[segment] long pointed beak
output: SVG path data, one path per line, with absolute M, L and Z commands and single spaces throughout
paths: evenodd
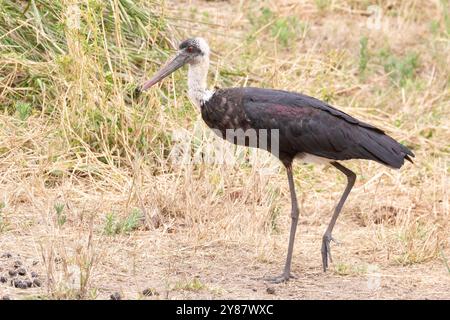
M 141 91 L 145 91 L 175 71 L 180 68 L 185 64 L 187 63 L 188 59 L 188 55 L 183 52 L 180 52 L 173 58 L 167 62 L 165 66 L 158 71 L 151 79 L 147 81 L 142 85 L 140 89 Z

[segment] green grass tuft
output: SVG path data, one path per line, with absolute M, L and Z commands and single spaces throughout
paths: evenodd
M 368 39 L 367 37 L 363 37 L 360 39 L 360 43 L 359 62 L 359 71 L 361 76 L 363 76 L 366 70 L 369 59 L 368 46 Z
M 207 287 L 202 283 L 199 278 L 196 277 L 189 281 L 180 281 L 175 284 L 174 289 L 175 290 L 182 290 L 195 291 L 199 291 Z
M 416 72 L 420 65 L 419 54 L 414 52 L 409 53 L 402 57 L 395 56 L 390 50 L 382 50 L 379 54 L 385 70 L 390 76 L 393 82 L 402 87 L 406 85 L 408 82 L 412 82 L 415 78 Z
M 67 217 L 65 213 L 64 212 L 65 204 L 61 203 L 58 203 L 54 205 L 54 207 L 56 214 L 58 226 L 61 227 L 66 223 L 67 219 Z
M 128 234 L 138 228 L 142 220 L 143 216 L 142 212 L 138 209 L 134 208 L 130 214 L 123 219 L 118 218 L 115 213 L 109 213 L 106 217 L 104 228 L 104 233 L 109 236 L 117 235 L 122 234 Z

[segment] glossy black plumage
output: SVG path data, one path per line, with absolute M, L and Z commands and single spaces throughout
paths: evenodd
M 321 250 L 323 270 L 328 269 L 328 263 L 332 262 L 330 244 L 333 239 L 332 232 L 342 208 L 356 181 L 356 174 L 337 161 L 341 160 L 362 159 L 373 160 L 393 168 L 400 168 L 406 159 L 412 162 L 413 153 L 407 148 L 388 136 L 381 130 L 369 124 L 360 121 L 320 100 L 301 94 L 277 90 L 253 88 L 234 88 L 218 90 L 211 94 L 206 88 L 207 71 L 209 64 L 209 46 L 203 38 L 191 38 L 182 42 L 176 55 L 149 80 L 139 88 L 146 90 L 186 64 L 189 64 L 188 92 L 192 102 L 201 108 L 202 116 L 207 125 L 219 136 L 235 144 L 266 149 L 281 160 L 286 169 L 291 201 L 291 226 L 285 266 L 282 275 L 269 280 L 276 282 L 286 281 L 293 277 L 291 269 L 295 237 L 299 216 L 299 210 L 293 174 L 293 158 L 300 157 L 304 162 L 313 161 L 329 163 L 347 177 L 347 183 L 323 236 Z
M 279 129 L 279 151 L 281 160 L 291 161 L 298 154 L 306 153 L 332 160 L 367 159 L 375 161 L 394 168 L 400 168 L 406 159 L 410 161 L 414 155 L 410 150 L 387 135 L 381 130 L 371 125 L 358 120 L 320 100 L 301 94 L 278 90 L 247 87 L 243 88 L 233 88 L 217 90 L 209 100 L 202 104 L 202 117 L 209 127 L 220 130 L 224 138 L 226 129 Z

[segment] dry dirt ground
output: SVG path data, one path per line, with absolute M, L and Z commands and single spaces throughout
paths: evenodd
M 251 232 L 247 225 L 259 219 L 258 210 L 239 213 L 231 208 L 223 214 L 231 218 L 220 226 L 205 220 L 193 226 L 175 219 L 165 219 L 156 230 L 154 224 L 144 221 L 141 227 L 129 235 L 106 236 L 102 234 L 105 224 L 103 215 L 91 215 L 92 208 L 98 208 L 99 212 L 108 212 L 106 203 L 126 203 L 128 196 L 124 191 L 123 196 L 102 194 L 68 183 L 53 191 L 40 185 L 11 184 L 7 187 L 3 186 L 1 192 L 15 208 L 15 213 L 8 216 L 10 229 L 0 237 L 0 274 L 7 278 L 8 282 L 0 284 L 0 294 L 16 299 L 77 298 L 80 293 L 88 299 L 107 299 L 117 291 L 123 299 L 239 299 L 450 299 L 450 275 L 440 255 L 426 262 L 402 266 L 392 258 L 401 242 L 390 247 L 383 244 L 381 234 L 388 233 L 389 224 L 378 223 L 362 224 L 355 203 L 364 202 L 364 192 L 356 189 L 336 227 L 334 234 L 341 244 L 332 244 L 333 262 L 328 273 L 322 273 L 320 253 L 321 236 L 326 227 L 333 203 L 333 198 L 316 208 L 303 205 L 294 254 L 293 273 L 298 277 L 285 284 L 270 284 L 263 277 L 279 274 L 284 263 L 289 225 L 288 214 L 289 208 L 287 189 L 282 198 L 284 202 L 279 220 L 280 232 Z M 25 289 L 13 288 L 9 283 L 12 278 L 35 280 L 30 273 L 36 272 L 43 286 Z M 60 228 L 55 221 L 53 205 L 63 199 L 67 206 L 67 222 Z M 8 273 L 19 260 L 27 273 L 23 276 L 10 277 Z M 145 208 L 151 208 L 153 199 L 146 183 L 142 191 Z M 153 294 L 147 297 L 142 293 L 146 289 Z M 447 249 L 441 252 L 448 258 L 450 253 Z M 245 233 L 236 232 L 241 227 Z M 329 197 L 340 195 L 336 192 Z M 366 193 L 370 200 L 374 197 Z M 214 217 L 214 207 L 210 215 Z
M 407 163 L 401 171 L 392 171 L 375 164 L 355 163 L 352 167 L 359 177 L 333 233 L 340 244 L 332 243 L 333 262 L 327 274 L 322 271 L 320 251 L 322 235 L 330 218 L 332 209 L 344 187 L 344 179 L 329 168 L 297 166 L 296 179 L 301 208 L 293 261 L 293 273 L 298 277 L 284 284 L 270 284 L 263 277 L 280 274 L 284 264 L 289 228 L 289 195 L 284 171 L 271 161 L 269 167 L 276 169 L 267 175 L 255 169 L 224 168 L 211 173 L 207 165 L 193 174 L 189 168 L 157 178 L 144 166 L 134 172 L 105 171 L 104 179 L 91 179 L 69 175 L 56 185 L 47 185 L 41 175 L 46 164 L 38 159 L 27 160 L 26 154 L 14 154 L 17 160 L 9 158 L 3 161 L 0 177 L 0 195 L 2 203 L 0 228 L 0 274 L 5 282 L 0 284 L 0 297 L 8 296 L 13 299 L 48 299 L 63 298 L 107 299 L 116 291 L 124 299 L 441 299 L 450 299 L 449 236 L 448 222 L 449 217 L 448 192 L 448 158 L 424 159 L 425 151 L 419 151 L 415 166 Z M 217 34 L 206 34 L 217 47 L 213 59 L 221 58 L 236 61 L 240 59 L 232 47 L 220 46 L 246 29 L 236 21 L 241 18 L 242 1 L 200 1 L 176 2 L 168 1 L 167 11 L 181 3 L 186 7 L 186 20 L 176 20 L 173 24 L 192 26 L 192 33 L 199 33 L 215 26 L 229 24 L 230 29 L 223 27 L 216 29 Z M 133 232 L 107 235 L 106 216 L 113 211 L 120 217 L 126 216 L 137 205 L 146 215 Z M 338 1 L 335 22 L 342 18 L 349 24 L 355 18 Z M 21 279 L 25 285 L 36 278 L 41 282 L 26 289 L 11 287 L 11 279 Z M 25 134 L 24 143 L 45 143 L 31 130 Z M 198 27 L 190 21 L 195 14 L 211 19 Z M 305 6 L 305 14 L 312 18 L 317 12 L 313 0 Z M 326 26 L 327 14 L 317 14 L 318 28 Z M 55 213 L 58 202 L 64 204 L 64 221 Z M 353 88 L 363 100 L 369 86 Z M 410 136 L 405 132 L 403 138 L 425 145 L 423 141 Z M 221 61 L 212 68 L 226 68 L 226 62 Z M 289 10 L 290 3 L 282 0 L 283 9 Z M 19 268 L 24 268 L 25 275 L 14 275 Z M 270 61 L 266 60 L 268 74 L 272 69 Z M 278 87 L 287 88 L 287 83 L 277 83 Z M 349 106 L 348 111 L 364 113 Z M 379 125 L 384 119 L 373 117 Z M 272 228 L 267 226 L 268 221 L 277 225 Z M 269 1 L 272 8 L 278 4 Z M 20 170 L 27 173 L 14 175 Z M 266 209 L 276 205 L 276 210 Z
M 335 234 L 341 237 L 342 244 L 333 246 L 334 262 L 327 273 L 322 273 L 320 255 L 320 236 L 325 224 L 316 227 L 300 225 L 293 266 L 293 271 L 297 278 L 285 284 L 272 284 L 264 281 L 264 277 L 278 274 L 281 270 L 285 252 L 287 232 L 256 248 L 251 245 L 236 244 L 232 241 L 210 241 L 194 246 L 191 240 L 181 233 L 186 231 L 181 229 L 174 233 L 165 233 L 160 231 L 140 232 L 129 237 L 112 240 L 94 240 L 95 264 L 90 275 L 88 298 L 108 299 L 111 294 L 118 292 L 125 299 L 303 299 L 450 299 L 450 281 L 448 271 L 440 260 L 409 266 L 392 266 L 348 240 L 344 236 L 356 231 L 352 228 L 342 227 Z M 50 289 L 53 295 L 62 298 L 75 298 L 70 289 L 80 287 L 80 270 L 73 260 L 78 255 L 71 250 L 86 251 L 87 233 L 75 239 L 59 235 L 65 240 L 53 238 L 55 245 L 67 246 L 56 250 L 69 257 L 53 257 L 54 261 L 46 262 L 42 255 L 41 240 L 32 235 L 34 229 L 29 229 L 26 234 L 14 233 L 14 240 L 7 243 L 2 239 L 2 254 L 8 252 L 13 256 L 9 258 L 3 256 L 0 260 L 0 272 L 8 278 L 7 271 L 14 270 L 14 262 L 21 261 L 28 274 L 18 278 L 34 280 L 30 273 L 35 271 L 42 282 L 42 287 L 33 287 L 25 290 L 5 284 L 0 285 L 2 296 L 7 295 L 14 299 L 31 299 L 48 297 L 47 275 L 62 287 Z M 141 293 L 148 288 L 155 294 L 147 298 Z M 341 225 L 351 224 L 348 218 L 341 221 Z M 336 265 L 346 266 L 344 270 L 337 270 Z M 370 232 L 360 227 L 357 232 Z M 351 241 L 359 241 L 353 235 Z M 47 243 L 45 248 L 52 246 Z M 38 228 L 37 233 L 43 232 Z

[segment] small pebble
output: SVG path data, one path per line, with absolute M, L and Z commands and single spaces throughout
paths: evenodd
M 31 274 L 32 279 L 33 278 L 37 278 L 38 276 L 38 274 L 36 272 L 32 271 Z
M 119 293 L 117 292 L 116 292 L 112 294 L 111 293 L 110 298 L 112 300 L 121 300 L 121 297 Z
M 22 266 L 22 262 L 18 260 L 14 262 L 14 268 L 16 268 L 16 269 Z
M 22 267 L 23 268 L 19 268 L 17 271 L 18 274 L 22 276 L 26 275 L 26 269 Z
M 26 284 L 27 288 L 28 288 L 32 287 L 33 283 L 33 281 L 29 280 L 24 280 L 26 281 L 22 281 Z
M 3 276 L 0 276 L 0 283 L 6 283 L 7 282 L 7 278 Z
M 267 293 L 270 294 L 275 294 L 275 289 L 271 287 L 268 287 L 266 290 Z
M 16 276 L 17 275 L 17 271 L 16 270 L 12 270 L 12 269 L 8 271 L 8 274 L 12 277 Z
M 37 287 L 41 287 L 42 284 L 40 280 L 38 279 L 34 279 L 33 282 L 33 286 Z
M 4 253 L 4 255 L 3 253 L 1 257 L 4 258 L 10 258 L 13 256 L 9 253 Z

